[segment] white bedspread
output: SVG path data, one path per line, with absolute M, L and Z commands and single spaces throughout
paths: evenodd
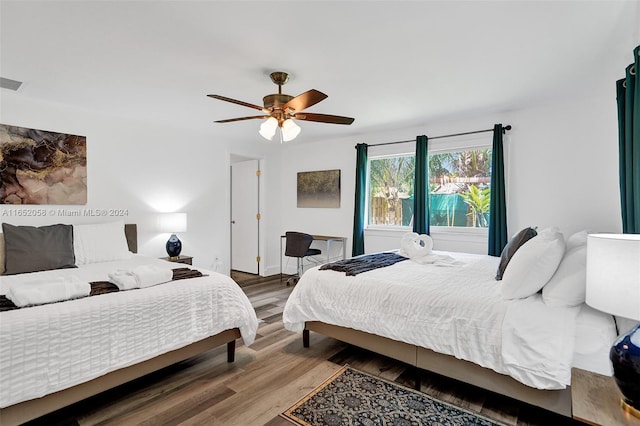
M 250 345 L 255 337 L 258 323 L 255 312 L 245 294 L 231 278 L 214 272 L 200 270 L 209 276 L 168 282 L 151 287 L 95 296 L 69 301 L 9 311 L 0 313 L 0 404 L 2 408 L 73 386 L 115 370 L 140 362 L 216 334 L 227 329 L 239 328 L 245 344 Z M 164 261 L 135 255 L 131 260 L 84 265 L 79 268 L 0 277 L 0 294 L 4 294 L 9 283 L 42 278 L 48 275 L 68 274 L 89 281 L 108 281 L 108 273 L 118 269 L 127 269 L 146 264 L 168 264 Z M 185 266 L 174 264 L 174 268 Z
M 302 332 L 305 321 L 318 321 L 351 328 L 424 347 L 463 359 L 511 376 L 529 386 L 542 389 L 561 389 L 570 383 L 576 317 L 580 307 L 560 309 L 547 307 L 539 296 L 515 301 L 503 300 L 500 293 L 500 282 L 494 279 L 500 258 L 480 255 L 439 252 L 451 256 L 465 264 L 448 267 L 420 264 L 407 260 L 391 266 L 348 277 L 343 273 L 315 268 L 305 272 L 287 301 L 283 315 L 284 325 L 288 330 Z

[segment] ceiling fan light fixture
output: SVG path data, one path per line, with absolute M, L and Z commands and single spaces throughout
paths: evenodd
M 263 137 L 268 140 L 272 140 L 275 134 L 278 127 L 278 123 L 277 119 L 273 117 L 269 117 L 268 119 L 263 122 L 260 126 L 259 134 Z
M 215 121 L 217 123 L 225 123 L 255 119 L 265 119 L 260 126 L 259 134 L 268 140 L 272 140 L 279 126 L 280 130 L 280 142 L 287 142 L 296 138 L 302 129 L 292 119 L 307 121 L 348 125 L 352 124 L 354 118 L 326 114 L 308 113 L 302 111 L 327 98 L 327 95 L 315 89 L 309 90 L 295 97 L 287 94 L 282 93 L 282 85 L 288 81 L 288 74 L 284 72 L 274 72 L 270 75 L 272 80 L 278 87 L 278 93 L 263 96 L 263 106 L 253 104 L 219 95 L 209 94 L 208 97 L 261 111 L 265 115 L 255 115 Z
M 301 132 L 301 128 L 291 119 L 286 119 L 282 124 L 281 130 L 282 132 L 283 141 L 287 142 L 292 140 L 296 138 L 299 133 Z

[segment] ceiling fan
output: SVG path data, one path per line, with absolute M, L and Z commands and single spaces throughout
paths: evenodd
M 260 106 L 218 95 L 208 94 L 209 97 L 263 111 L 264 115 L 249 116 L 215 121 L 217 123 L 223 123 L 253 119 L 267 119 L 261 124 L 259 134 L 271 141 L 278 127 L 281 129 L 281 138 L 285 141 L 289 141 L 295 138 L 300 132 L 300 128 L 293 120 L 298 120 L 347 125 L 353 123 L 354 118 L 332 115 L 302 112 L 302 110 L 314 105 L 327 98 L 327 95 L 317 90 L 312 89 L 295 97 L 282 93 L 282 86 L 289 80 L 289 75 L 285 72 L 271 72 L 270 77 L 272 82 L 278 86 L 278 93 L 266 95 L 263 99 L 264 106 Z

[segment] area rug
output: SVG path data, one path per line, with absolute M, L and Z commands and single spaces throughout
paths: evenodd
M 500 423 L 403 386 L 362 372 L 345 366 L 281 415 L 292 423 L 300 425 L 365 425 L 396 425 L 401 426 L 412 425 L 465 426 L 507 426 Z

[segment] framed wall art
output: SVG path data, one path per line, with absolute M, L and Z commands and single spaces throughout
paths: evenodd
M 341 170 L 333 170 L 302 172 L 297 173 L 297 207 L 302 208 L 340 208 L 340 186 Z
M 7 204 L 48 205 L 83 205 L 87 203 L 86 136 L 81 136 L 0 124 L 0 203 Z

